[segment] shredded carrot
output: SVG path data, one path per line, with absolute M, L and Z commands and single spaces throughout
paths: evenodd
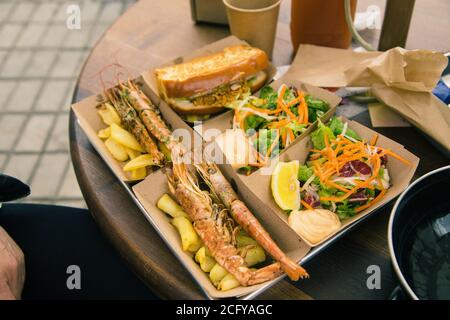
M 299 118 L 298 118 L 300 123 L 308 123 L 308 109 L 307 104 L 304 98 L 304 94 L 302 91 L 298 90 L 297 89 L 297 93 L 300 100 L 300 104 L 298 108 L 299 110 Z M 301 118 L 300 116 L 301 113 Z
M 320 165 L 316 162 L 314 162 L 313 165 L 313 171 L 316 176 L 319 177 L 320 181 L 325 181 L 324 177 L 323 179 L 323 174 L 321 170 L 320 169 Z
M 339 190 L 345 192 L 349 191 L 349 189 L 347 189 L 344 187 L 334 182 L 328 180 L 328 181 L 325 182 L 326 184 Z
M 303 123 L 304 119 L 304 112 L 303 108 L 299 106 L 298 108 L 298 112 L 297 121 L 301 124 Z
M 289 102 L 286 106 L 288 108 L 292 107 L 293 106 L 301 101 L 300 98 L 295 98 Z
M 287 139 L 287 134 L 286 130 L 282 130 L 285 128 L 282 128 L 281 132 L 282 144 L 285 148 L 286 147 Z
M 269 126 L 269 128 L 273 128 L 274 129 L 280 128 L 286 126 L 290 122 L 292 121 L 288 119 L 284 119 L 282 120 L 270 123 Z
M 308 123 L 309 122 L 309 118 L 308 109 L 306 102 L 305 101 L 303 105 L 304 111 L 304 123 Z
M 282 85 L 282 87 L 277 99 L 277 108 L 281 108 L 282 107 L 284 95 L 286 91 L 286 85 Z
M 371 201 L 370 202 L 355 209 L 355 212 L 360 212 L 368 208 L 380 200 L 385 195 L 387 191 L 386 189 L 382 189 L 379 195 Z
M 245 118 L 246 118 L 248 113 L 246 112 L 245 111 L 241 117 L 240 115 L 239 124 L 240 127 L 243 131 L 245 128 Z
M 268 151 L 267 152 L 266 157 L 265 155 L 266 160 L 269 158 L 273 150 L 278 142 L 280 135 L 278 130 L 277 129 L 277 133 L 276 137 L 272 143 Z
M 288 127 L 288 130 L 291 144 L 295 139 L 295 137 L 294 133 L 292 129 Z
M 303 96 L 302 100 L 302 104 L 304 109 L 304 114 L 303 121 L 305 124 L 309 123 L 309 112 L 307 104 Z
M 304 93 L 299 90 L 297 90 L 297 93 L 300 100 L 300 103 L 298 107 L 298 119 L 299 123 L 307 123 L 307 117 L 308 119 L 307 110 L 306 108 L 306 114 L 305 112 L 304 103 L 305 105 L 304 97 Z
M 292 119 L 295 119 L 296 117 L 294 113 L 282 103 L 281 106 L 281 107 L 286 114 Z
M 371 147 L 372 146 L 376 146 L 375 145 L 378 139 L 378 134 L 375 134 L 372 138 L 370 142 Z
M 413 164 L 409 161 L 400 156 L 393 152 L 387 149 L 378 148 L 381 150 L 385 151 L 385 153 L 389 155 L 406 164 L 410 166 L 413 166 Z
M 235 129 L 237 123 L 238 124 L 240 123 L 239 118 L 239 110 L 237 109 L 235 109 L 233 120 L 233 126 Z
M 313 210 L 315 209 L 306 202 L 307 201 L 301 200 L 301 204 L 307 209 L 309 210 Z
M 364 185 L 366 184 L 361 183 L 357 183 L 355 187 L 347 191 L 347 193 L 340 197 L 322 197 L 319 199 L 326 201 L 328 201 L 341 202 L 349 197 L 355 192 L 359 189 L 364 188 Z
M 295 114 L 293 114 L 291 110 L 285 106 L 283 100 L 286 90 L 286 85 L 283 85 L 277 100 L 277 108 L 281 108 L 291 119 L 295 118 Z

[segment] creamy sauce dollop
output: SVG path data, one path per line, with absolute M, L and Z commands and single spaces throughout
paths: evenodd
M 320 242 L 328 236 L 340 228 L 341 224 L 338 216 L 331 211 L 324 209 L 315 209 L 313 210 L 304 210 L 294 211 L 289 215 L 288 222 L 293 230 L 304 239 L 314 245 Z

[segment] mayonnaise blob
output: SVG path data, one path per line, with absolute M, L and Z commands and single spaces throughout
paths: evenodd
M 318 243 L 340 228 L 341 224 L 338 216 L 331 211 L 323 209 L 316 209 L 312 210 L 304 210 L 294 211 L 289 215 L 288 222 L 292 229 L 301 237 L 313 245 Z

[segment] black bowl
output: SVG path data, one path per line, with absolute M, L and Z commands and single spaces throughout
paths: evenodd
M 388 241 L 393 267 L 404 291 L 411 299 L 450 299 L 450 165 L 428 173 L 417 180 L 408 187 L 397 200 L 392 210 L 388 230 Z

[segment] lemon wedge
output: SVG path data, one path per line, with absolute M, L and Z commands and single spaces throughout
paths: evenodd
M 299 167 L 299 161 L 293 161 L 289 162 L 281 162 L 277 163 L 271 178 L 271 187 L 273 196 L 275 201 L 280 208 L 284 210 L 298 210 L 300 207 L 301 198 L 300 195 L 300 187 L 298 179 L 297 179 Z

